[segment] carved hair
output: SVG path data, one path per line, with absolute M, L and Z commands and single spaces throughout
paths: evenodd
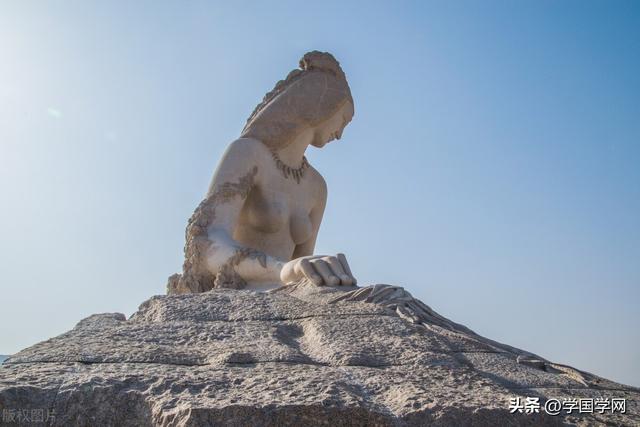
M 248 119 L 241 136 L 259 140 L 272 149 L 280 148 L 289 144 L 299 132 L 310 126 L 316 126 L 332 117 L 345 103 L 353 101 L 346 77 L 337 60 L 330 53 L 313 51 L 305 54 L 299 63 L 300 69 L 291 71 L 285 79 L 278 82 L 273 90 L 267 93 Z

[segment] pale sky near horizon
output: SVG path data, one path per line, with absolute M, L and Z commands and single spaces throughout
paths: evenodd
M 181 269 L 185 223 L 204 193 L 225 145 L 237 137 L 252 109 L 295 66 L 304 52 L 315 49 L 333 52 L 345 69 L 355 100 L 355 117 L 340 141 L 308 153 L 309 160 L 326 178 L 330 195 L 317 246 L 317 253 L 346 252 L 360 284 L 389 283 L 401 285 L 443 315 L 490 338 L 626 384 L 640 386 L 640 5 L 634 1 L 421 2 L 342 2 L 68 1 L 0 1 L 0 296 L 0 354 L 8 354 L 71 329 L 80 319 L 97 312 L 122 312 L 129 316 L 150 296 L 163 293 L 167 277 Z

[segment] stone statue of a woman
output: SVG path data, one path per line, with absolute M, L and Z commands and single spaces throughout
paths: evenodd
M 202 292 L 219 287 L 242 289 L 267 290 L 304 279 L 320 286 L 356 285 L 356 281 L 344 255 L 330 256 L 314 255 L 314 248 L 327 197 L 326 183 L 320 174 L 309 163 L 304 155 L 310 145 L 320 148 L 334 139 L 340 139 L 344 129 L 354 116 L 354 104 L 344 72 L 332 54 L 313 51 L 304 55 L 300 62 L 300 69 L 292 71 L 267 94 L 248 119 L 240 138 L 230 144 L 219 164 L 205 198 L 196 209 L 189 221 L 186 232 L 185 257 L 182 274 L 173 275 L 169 280 L 168 293 Z
M 311 298 L 316 304 L 320 299 L 329 304 L 360 302 L 378 304 L 408 321 L 429 328 L 442 328 L 453 334 L 462 334 L 515 356 L 523 363 L 544 364 L 544 360 L 532 354 L 482 337 L 465 327 L 444 318 L 399 286 L 380 284 L 359 288 L 344 255 L 328 256 L 313 254 L 327 196 L 325 180 L 308 162 L 304 155 L 309 146 L 321 147 L 340 136 L 354 114 L 353 101 L 345 75 L 336 59 L 328 53 L 314 51 L 306 54 L 300 61 L 300 70 L 294 70 L 267 94 L 248 119 L 240 138 L 230 144 L 219 164 L 205 198 L 196 209 L 187 226 L 183 272 L 169 277 L 168 294 L 204 292 L 216 288 L 246 289 L 288 293 L 301 299 Z

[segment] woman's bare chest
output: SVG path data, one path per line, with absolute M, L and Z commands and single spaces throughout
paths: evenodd
M 313 226 L 310 215 L 315 201 L 306 187 L 300 185 L 292 186 L 288 188 L 276 184 L 265 186 L 256 186 L 249 194 L 242 211 L 242 222 L 261 234 L 288 235 L 295 244 L 300 244 L 308 240 L 313 235 Z

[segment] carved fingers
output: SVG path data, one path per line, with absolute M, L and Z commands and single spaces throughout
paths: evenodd
M 301 258 L 297 264 L 297 268 L 295 268 L 299 274 L 299 279 L 303 276 L 310 280 L 315 284 L 319 286 L 323 285 L 323 277 L 319 275 L 316 269 L 312 265 L 307 256 L 306 258 Z
M 308 256 L 295 259 L 285 264 L 281 272 L 281 279 L 284 284 L 298 281 L 305 278 L 318 286 L 354 286 L 357 282 L 351 272 L 345 256 L 341 253 L 336 256 Z
M 347 272 L 344 267 L 340 261 L 338 257 L 330 257 L 326 262 L 330 267 L 335 277 L 339 279 L 339 284 L 346 286 L 350 286 L 353 285 L 353 280 L 351 276 Z
M 344 271 L 346 275 L 350 278 L 352 282 L 349 284 L 355 286 L 357 283 L 357 281 L 353 274 L 347 261 L 346 256 L 342 253 L 337 253 L 337 258 L 343 268 Z
M 332 270 L 329 265 L 329 257 L 324 257 L 320 258 L 317 258 L 310 261 L 315 269 L 321 276 L 325 285 L 332 286 L 336 286 L 340 283 L 340 279 L 336 276 Z

